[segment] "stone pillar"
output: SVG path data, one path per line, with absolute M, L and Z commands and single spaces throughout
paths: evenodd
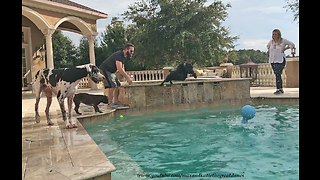
M 47 60 L 46 58 L 47 62 L 47 67 L 45 68 L 54 68 L 53 56 L 52 39 L 52 34 L 53 34 L 55 30 L 53 29 L 45 29 L 41 32 L 45 35 L 46 41 L 46 48 Z
M 96 65 L 95 60 L 94 46 L 94 42 L 96 35 L 89 35 L 85 37 L 88 39 L 89 43 L 89 52 L 90 64 Z M 92 91 L 93 89 L 97 89 L 97 84 L 92 81 L 90 80 L 92 79 L 89 79 L 91 86 Z
M 226 68 L 227 72 L 227 78 L 231 78 L 232 77 L 232 73 L 233 65 L 232 63 L 224 63 L 220 64 L 220 67 L 225 68 Z
M 286 87 L 289 88 L 298 88 L 299 86 L 299 57 L 295 57 L 291 58 L 287 58 L 286 71 Z

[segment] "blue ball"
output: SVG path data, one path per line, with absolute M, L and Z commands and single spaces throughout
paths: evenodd
M 255 110 L 252 106 L 248 105 L 244 106 L 241 110 L 241 115 L 243 118 L 242 122 L 243 120 L 243 122 L 247 122 L 248 120 L 253 118 L 255 115 Z

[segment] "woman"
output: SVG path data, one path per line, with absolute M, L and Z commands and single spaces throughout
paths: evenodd
M 295 44 L 288 40 L 281 37 L 281 33 L 279 29 L 274 29 L 272 33 L 272 39 L 267 45 L 267 47 L 269 51 L 269 63 L 271 63 L 272 68 L 276 77 L 276 86 L 277 90 L 273 93 L 275 94 L 279 94 L 284 93 L 282 85 L 282 80 L 281 75 L 284 68 L 286 64 L 286 59 L 284 51 L 291 48 L 295 48 Z

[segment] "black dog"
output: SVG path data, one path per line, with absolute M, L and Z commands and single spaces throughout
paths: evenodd
M 80 103 L 83 103 L 87 105 L 95 107 L 94 108 L 96 113 L 97 112 L 102 113 L 99 109 L 97 105 L 102 102 L 103 103 L 107 104 L 108 102 L 108 97 L 103 95 L 93 95 L 85 93 L 78 93 L 80 94 L 75 94 L 73 101 L 74 101 L 75 105 L 74 111 L 75 110 L 77 114 L 81 115 L 83 113 L 79 113 L 78 111 Z
M 165 82 L 170 82 L 170 84 L 172 84 L 172 80 L 183 81 L 187 78 L 187 74 L 191 74 L 195 77 L 193 78 L 197 78 L 196 73 L 194 73 L 193 69 L 193 65 L 190 63 L 182 63 L 177 67 L 176 71 L 171 71 L 169 75 L 166 78 L 160 85 L 161 87 L 164 83 Z

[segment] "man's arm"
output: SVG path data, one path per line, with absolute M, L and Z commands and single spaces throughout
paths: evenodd
M 129 84 L 129 86 L 132 82 L 132 81 L 130 77 L 125 71 L 123 67 L 123 65 L 121 61 L 116 61 L 116 65 L 117 69 L 121 75 L 123 75 L 126 79 Z

